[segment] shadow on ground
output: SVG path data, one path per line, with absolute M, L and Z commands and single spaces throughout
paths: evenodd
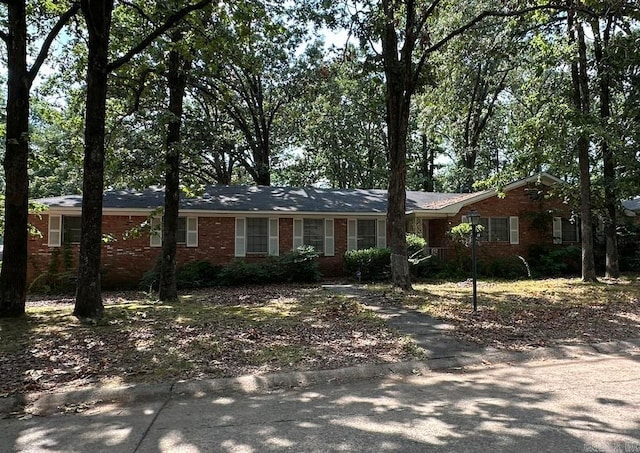
M 396 377 L 346 384 L 328 383 L 311 388 L 254 395 L 233 394 L 147 403 L 132 407 L 106 406 L 80 414 L 2 421 L 3 442 L 0 451 L 157 452 L 255 452 L 280 451 L 313 452 L 341 451 L 360 452 L 432 452 L 465 451 L 481 452 L 600 451 L 606 452 L 637 451 L 640 447 L 640 394 L 638 388 L 638 357 L 611 357 L 576 361 L 549 361 L 462 373 L 433 373 L 405 378 Z

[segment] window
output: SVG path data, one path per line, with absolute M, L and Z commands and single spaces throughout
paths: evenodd
M 184 244 L 188 247 L 198 247 L 198 217 L 179 217 L 176 230 L 176 244 Z M 162 247 L 162 218 L 151 218 L 151 226 L 152 230 L 150 234 L 150 247 Z
M 491 218 L 481 218 L 479 222 L 484 228 L 480 235 L 480 240 L 488 242 L 509 242 L 509 219 L 505 217 L 504 218 L 498 217 L 493 217 Z
M 386 248 L 386 220 L 380 219 L 349 219 L 347 226 L 347 234 L 348 238 L 347 247 L 348 250 L 375 248 Z
M 306 218 L 304 219 L 293 219 L 293 249 L 303 246 L 313 246 L 316 252 L 325 256 L 335 256 L 334 231 L 334 220 L 330 218 Z
M 246 238 L 246 254 L 268 254 L 268 241 L 269 237 L 268 230 L 268 218 L 248 218 L 246 221 L 246 231 L 247 229 Z
M 325 219 L 303 219 L 303 245 L 314 247 L 315 251 L 321 254 L 324 253 L 325 235 Z
M 275 218 L 235 218 L 235 256 L 239 257 L 243 257 L 249 254 L 267 254 L 273 256 L 278 256 L 279 252 L 279 219 Z
M 506 242 L 513 245 L 519 244 L 519 219 L 516 215 L 509 217 L 484 217 L 479 219 L 479 225 L 482 225 L 483 229 L 479 235 L 479 240 L 486 242 Z M 468 217 L 463 215 L 461 219 L 462 223 L 468 223 Z
M 63 243 L 72 244 L 79 244 L 80 240 L 81 216 L 66 216 L 50 214 L 49 216 L 48 235 L 48 247 L 60 247 Z
M 376 232 L 376 220 L 358 220 L 357 225 L 357 246 L 358 250 L 372 248 L 376 247 L 376 241 L 377 237 Z
M 562 219 L 562 242 L 578 242 L 578 227 L 577 222 L 573 222 L 568 219 Z
M 185 244 L 186 242 L 187 231 L 186 228 L 186 220 L 188 220 L 184 217 L 179 217 L 178 220 L 176 230 L 176 242 L 179 244 Z
M 62 221 L 63 226 L 62 233 L 62 242 L 70 244 L 79 244 L 81 239 L 81 216 L 63 216 Z
M 573 219 L 569 219 L 558 217 L 553 217 L 553 244 L 572 243 L 577 243 L 580 239 L 578 222 Z

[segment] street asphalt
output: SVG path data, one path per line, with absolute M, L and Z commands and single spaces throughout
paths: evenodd
M 541 348 L 520 352 L 489 350 L 454 340 L 443 332 L 450 328 L 418 312 L 395 307 L 369 305 L 393 328 L 413 338 L 426 352 L 427 360 L 392 364 L 381 364 L 308 372 L 279 373 L 223 379 L 169 382 L 157 385 L 142 384 L 117 387 L 90 387 L 72 391 L 22 395 L 0 398 L 0 452 L 162 452 L 361 451 L 555 451 L 640 453 L 640 339 L 604 343 Z M 341 286 L 326 289 L 358 298 L 357 287 Z M 572 404 L 560 407 L 554 404 L 555 393 Z M 582 400 L 590 392 L 598 393 Z

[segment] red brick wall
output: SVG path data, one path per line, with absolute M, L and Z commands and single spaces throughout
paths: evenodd
M 138 238 L 124 240 L 123 236 L 125 232 L 145 221 L 146 216 L 122 216 L 111 215 L 103 217 L 102 233 L 112 235 L 117 240 L 108 244 L 103 244 L 102 253 L 103 284 L 106 288 L 110 286 L 136 286 L 145 272 L 152 268 L 161 251 L 161 247 L 151 247 L 148 234 L 144 234 Z M 188 247 L 182 243 L 177 246 L 177 261 L 178 267 L 193 261 L 207 260 L 215 265 L 225 265 L 235 258 L 235 217 L 198 217 L 198 247 Z M 30 215 L 30 221 L 42 234 L 42 238 L 32 236 L 29 240 L 28 282 L 32 283 L 35 278 L 49 270 L 54 254 L 62 254 L 62 247 L 48 247 L 48 215 L 44 214 L 39 218 Z M 324 276 L 336 276 L 342 274 L 343 258 L 347 245 L 347 219 L 335 219 L 334 224 L 335 246 L 335 257 L 319 257 L 319 267 Z M 279 244 L 281 256 L 291 251 L 293 244 L 293 218 L 280 218 L 279 223 Z M 70 247 L 73 255 L 73 266 L 72 273 L 76 272 L 79 245 L 73 243 Z M 259 261 L 263 257 L 254 256 L 246 258 L 252 261 Z
M 532 200 L 529 196 L 529 190 L 534 186 L 526 186 L 507 192 L 504 198 L 492 197 L 466 207 L 457 215 L 447 219 L 437 219 L 429 221 L 429 246 L 436 247 L 453 247 L 452 243 L 447 236 L 448 231 L 461 222 L 461 217 L 474 209 L 483 217 L 504 217 L 517 216 L 519 220 L 519 244 L 511 244 L 507 242 L 482 242 L 478 250 L 479 258 L 504 257 L 518 255 L 528 258 L 529 249 L 531 245 L 553 245 L 552 223 L 550 215 L 543 231 L 534 225 L 533 213 L 548 212 L 553 212 L 552 216 L 570 217 L 570 208 L 560 200 L 556 198 Z
M 526 213 L 553 210 L 568 217 L 568 208 L 557 200 L 531 200 L 524 188 L 509 191 L 504 199 L 493 197 L 464 208 L 461 213 L 451 218 L 429 220 L 429 247 L 453 247 L 445 234 L 461 221 L 461 215 L 465 215 L 474 208 L 484 217 L 519 216 L 519 244 L 484 242 L 480 248 L 480 257 L 521 255 L 526 257 L 530 244 L 552 245 L 551 221 L 545 233 L 532 227 L 531 219 Z M 135 286 L 145 272 L 152 268 L 161 251 L 161 247 L 150 247 L 148 235 L 133 239 L 123 240 L 123 234 L 147 218 L 143 216 L 112 215 L 104 217 L 102 226 L 104 234 L 110 234 L 116 238 L 115 242 L 102 245 L 103 286 Z M 193 261 L 207 260 L 216 265 L 225 265 L 234 259 L 235 235 L 235 217 L 198 217 L 198 247 L 187 247 L 183 244 L 178 246 L 177 257 L 178 267 Z M 54 249 L 47 246 L 48 215 L 42 215 L 40 219 L 32 215 L 29 221 L 43 233 L 43 238 L 31 237 L 29 243 L 28 281 L 32 282 L 36 277 L 49 269 Z M 327 278 L 343 274 L 343 256 L 347 249 L 347 218 L 334 218 L 335 257 L 319 257 L 320 270 Z M 281 256 L 291 251 L 293 243 L 293 218 L 279 218 L 279 245 Z M 72 245 L 71 249 L 76 260 L 79 245 Z M 251 256 L 250 261 L 260 261 L 261 257 Z

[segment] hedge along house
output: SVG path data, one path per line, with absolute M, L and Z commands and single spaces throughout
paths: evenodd
M 224 265 L 238 258 L 254 261 L 283 254 L 303 245 L 312 245 L 319 254 L 320 269 L 327 277 L 343 274 L 343 256 L 347 250 L 387 246 L 386 219 L 387 193 L 383 190 L 218 186 L 209 186 L 201 196 L 182 198 L 180 204 L 177 259 L 178 266 L 205 259 L 215 265 Z M 407 230 L 421 235 L 427 239 L 429 250 L 444 259 L 449 259 L 453 245 L 446 234 L 452 227 L 461 223 L 469 210 L 476 209 L 482 216 L 485 255 L 525 255 L 532 244 L 550 244 L 577 241 L 577 225 L 570 223 L 566 206 L 556 199 L 549 199 L 545 196 L 548 187 L 560 181 L 543 173 L 504 187 L 504 198 L 494 190 L 466 194 L 407 192 Z M 152 268 L 162 248 L 161 218 L 152 216 L 164 204 L 163 188 L 150 188 L 144 191 L 109 191 L 104 194 L 102 232 L 114 240 L 104 242 L 102 253 L 103 282 L 105 286 L 135 286 L 146 271 Z M 80 237 L 81 195 L 72 195 L 35 200 L 48 208 L 44 213 L 31 215 L 30 222 L 43 233 L 42 237 L 32 236 L 29 242 L 29 282 L 53 268 L 59 269 L 66 258 L 69 271 L 75 271 Z M 155 228 L 140 236 L 125 239 L 127 233 L 149 220 Z M 535 224 L 543 217 L 548 220 L 547 231 Z M 557 216 L 552 220 L 548 213 L 553 211 Z

